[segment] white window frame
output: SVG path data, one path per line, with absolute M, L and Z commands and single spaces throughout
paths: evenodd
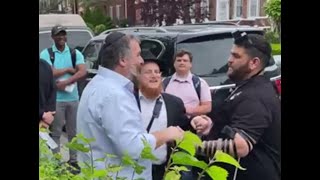
M 247 10 L 248 8 L 248 14 L 247 12 L 248 16 L 248 17 L 259 17 L 260 5 L 260 0 L 248 0 L 248 6 Z M 251 10 L 252 6 L 251 8 L 252 1 L 256 1 L 257 2 L 256 11 L 255 10 L 256 14 L 257 15 L 253 16 L 251 13 Z
M 116 5 L 116 16 L 119 21 L 120 18 L 120 9 L 121 5 Z
M 109 15 L 112 20 L 113 20 L 113 6 L 109 6 Z
M 240 6 L 242 10 L 243 8 L 243 1 L 245 0 L 234 0 L 234 10 L 233 17 L 234 19 L 238 19 L 242 18 L 243 14 L 243 10 L 240 15 L 241 16 L 237 16 L 238 4 L 239 6 L 238 1 L 242 1 L 240 2 L 241 4 Z
M 222 20 L 223 20 L 225 19 L 220 19 L 221 17 L 219 15 L 221 10 L 220 9 L 220 1 L 226 1 L 227 5 L 226 6 L 226 13 L 225 11 L 226 15 L 226 19 L 225 20 L 229 20 L 229 16 L 231 15 L 229 15 L 230 1 L 228 0 L 216 0 L 216 8 L 217 6 L 216 11 L 216 19 L 217 21 Z

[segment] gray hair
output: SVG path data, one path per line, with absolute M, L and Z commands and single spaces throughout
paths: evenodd
M 124 36 L 112 43 L 108 46 L 106 48 L 106 44 L 103 45 L 100 51 L 98 59 L 99 63 L 104 67 L 113 70 L 119 63 L 120 59 L 125 58 L 123 57 L 129 58 L 132 56 L 132 52 L 130 48 L 130 42 L 134 40 L 135 41 L 137 41 L 140 45 L 140 40 L 136 37 L 132 35 L 126 35 Z

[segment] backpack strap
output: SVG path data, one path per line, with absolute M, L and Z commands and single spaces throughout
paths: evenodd
M 163 87 L 164 91 L 165 91 L 172 77 L 173 76 L 167 76 L 169 77 L 165 77 L 163 81 Z
M 47 48 L 47 50 L 49 54 L 50 60 L 52 64 L 53 67 L 54 65 L 55 57 L 55 53 L 54 53 L 52 48 L 50 47 L 51 48 Z
M 70 48 L 71 57 L 73 68 L 77 67 L 76 66 L 76 49 L 72 49 Z
M 201 91 L 201 84 L 200 77 L 199 77 L 195 75 L 194 76 L 193 74 L 192 79 L 194 86 L 195 89 L 199 99 L 200 102 L 201 98 L 200 100 L 201 95 L 200 97 Z

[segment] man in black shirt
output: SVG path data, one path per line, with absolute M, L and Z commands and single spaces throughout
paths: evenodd
M 39 126 L 42 127 L 48 128 L 50 124 L 51 124 L 54 118 L 54 116 L 56 105 L 56 87 L 51 67 L 48 63 L 41 59 L 39 61 Z
M 229 166 L 224 164 L 218 164 L 229 171 L 228 180 L 233 180 L 235 175 L 237 180 L 281 180 L 281 174 L 280 164 L 281 154 L 281 110 L 280 101 L 270 80 L 263 76 L 263 70 L 268 64 L 271 54 L 271 49 L 270 45 L 261 35 L 249 34 L 238 32 L 232 33 L 235 39 L 228 62 L 228 75 L 231 80 L 236 83 L 236 86 L 226 99 L 220 108 L 216 109 L 214 120 L 215 124 L 207 138 L 208 141 L 204 141 L 204 148 L 199 148 L 197 153 L 212 157 L 217 150 L 221 150 L 231 155 L 239 160 L 240 165 L 247 170 L 236 170 L 233 166 Z

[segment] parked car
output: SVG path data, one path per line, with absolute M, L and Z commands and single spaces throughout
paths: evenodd
M 89 29 L 84 21 L 80 15 L 74 14 L 40 14 L 39 17 L 39 53 L 44 49 L 52 46 L 53 40 L 52 42 L 51 35 L 51 28 L 56 25 L 61 25 L 67 28 L 68 37 L 67 39 L 69 47 L 78 49 L 81 51 L 86 44 L 93 36 L 93 32 Z
M 140 37 L 141 41 L 141 46 L 142 52 L 147 51 L 151 52 L 161 63 L 161 67 L 160 68 L 163 76 L 167 76 L 172 75 L 175 71 L 173 65 L 173 58 L 175 53 L 180 49 L 188 49 L 193 55 L 192 72 L 206 80 L 209 85 L 212 92 L 213 102 L 213 107 L 218 106 L 224 99 L 234 85 L 228 78 L 226 73 L 228 69 L 227 62 L 233 42 L 232 34 L 231 33 L 236 30 L 243 31 L 248 33 L 263 34 L 264 32 L 261 28 L 245 27 L 227 24 L 228 25 L 219 24 L 215 25 L 211 24 L 209 25 L 185 25 L 161 27 L 141 27 L 121 28 L 108 30 L 91 39 L 83 51 L 90 77 L 88 81 L 94 76 L 98 67 L 99 63 L 97 59 L 100 49 L 106 36 L 111 32 L 116 31 L 120 31 L 124 33 L 129 33 Z M 281 78 L 280 70 L 276 65 L 272 57 L 266 70 L 266 76 L 270 77 L 272 80 Z M 142 53 L 142 57 L 145 58 L 144 53 Z
M 233 24 L 239 26 L 243 26 L 258 27 L 264 30 L 270 30 L 271 28 L 271 23 L 268 17 L 257 17 L 253 18 L 242 18 L 229 20 L 217 21 L 212 21 L 204 22 L 204 24 L 213 24 L 226 23 Z M 199 24 L 201 24 L 200 22 Z
M 281 70 L 281 55 L 274 55 L 273 57 L 277 66 L 279 66 Z

